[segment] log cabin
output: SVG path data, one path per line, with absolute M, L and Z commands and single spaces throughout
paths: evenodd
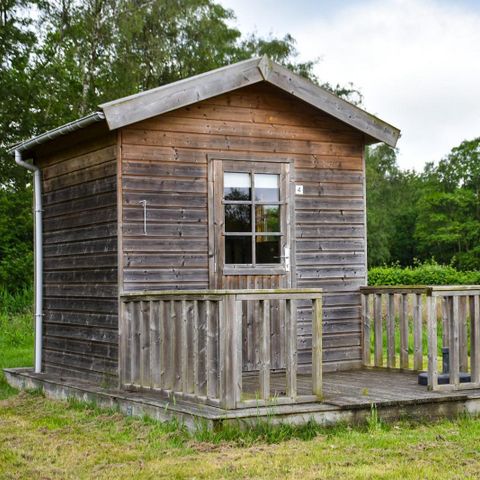
M 326 396 L 323 373 L 339 383 L 332 391 L 338 392 L 345 383 L 358 390 L 367 375 L 360 368 L 370 363 L 370 334 L 375 335 L 375 366 L 382 366 L 383 328 L 388 327 L 388 368 L 394 367 L 392 324 L 394 301 L 399 296 L 402 319 L 407 317 L 406 294 L 414 295 L 417 323 L 423 294 L 432 295 L 432 290 L 360 290 L 367 284 L 366 245 L 365 146 L 380 142 L 395 147 L 400 132 L 396 128 L 262 56 L 100 105 L 97 112 L 15 146 L 17 162 L 36 172 L 36 363 L 31 378 L 114 389 L 118 392 L 146 392 L 158 399 L 176 398 L 190 414 L 198 404 L 223 412 L 269 405 L 318 405 Z M 390 324 L 382 326 L 382 294 L 389 298 Z M 415 336 L 416 370 L 422 362 L 417 328 Z M 401 367 L 408 370 L 408 349 L 402 348 Z M 404 328 L 399 335 L 404 348 L 409 339 Z M 432 363 L 429 381 L 433 385 L 437 374 Z M 343 392 L 344 402 L 351 402 L 353 393 Z M 369 307 L 368 296 L 375 297 L 372 316 Z M 378 375 L 377 384 L 387 385 L 386 378 Z

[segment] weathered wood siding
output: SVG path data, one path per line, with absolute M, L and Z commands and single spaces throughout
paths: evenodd
M 363 164 L 364 136 L 351 128 L 271 86 L 258 85 L 248 87 L 126 127 L 122 131 L 123 280 L 125 290 L 209 288 L 208 252 L 207 171 L 207 154 L 220 152 L 245 158 L 288 158 L 294 160 L 294 181 L 304 186 L 304 195 L 296 195 L 296 283 L 298 287 L 319 287 L 325 289 L 324 310 L 324 358 L 327 370 L 361 365 L 360 295 L 357 288 L 365 283 L 364 181 Z M 311 310 L 299 308 L 299 363 L 308 364 L 311 360 Z M 147 201 L 147 236 L 143 231 L 143 214 L 142 199 Z
M 118 341 L 117 260 L 116 154 L 117 146 L 117 135 L 110 133 L 99 124 L 56 142 L 56 151 L 40 152 L 37 162 L 42 167 L 44 212 L 44 367 L 47 372 L 90 379 L 98 383 L 115 379 L 117 372 Z

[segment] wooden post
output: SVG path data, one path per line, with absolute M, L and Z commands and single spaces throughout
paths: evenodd
M 422 329 L 422 298 L 421 294 L 414 294 L 413 313 L 413 320 L 414 342 L 414 370 L 422 370 L 423 366 Z
M 436 390 L 438 385 L 438 375 L 437 352 L 437 326 L 436 303 L 436 297 L 432 296 L 426 296 L 427 308 L 427 319 L 428 341 L 428 386 L 429 390 Z
M 260 391 L 260 398 L 267 400 L 270 396 L 270 357 L 271 353 L 270 342 L 270 300 L 260 300 L 261 320 L 260 339 L 259 337 L 260 347 L 259 355 L 260 357 L 259 375 Z
M 219 325 L 220 335 L 220 364 L 219 368 L 220 372 L 220 398 L 222 407 L 226 409 L 234 409 L 240 400 L 241 394 L 242 371 L 241 358 L 241 302 L 237 300 L 236 295 L 228 294 L 224 298 L 220 303 Z
M 371 329 L 370 306 L 369 304 L 370 296 L 369 294 L 361 294 L 362 306 L 362 315 L 363 337 L 363 365 L 367 366 L 371 365 L 371 353 L 370 349 L 371 347 L 370 343 Z
M 383 339 L 382 316 L 382 294 L 375 294 L 374 301 L 374 365 L 377 367 L 383 367 Z
M 387 309 L 387 365 L 390 369 L 395 367 L 395 309 L 394 294 L 389 293 L 387 297 L 388 298 Z
M 286 336 L 286 396 L 295 399 L 297 395 L 297 313 L 296 302 L 293 300 L 285 300 L 285 314 Z
M 322 313 L 322 298 L 316 298 L 313 302 L 312 310 L 313 314 L 312 323 L 312 378 L 313 394 L 317 396 L 320 400 L 323 396 L 323 381 L 322 377 L 323 369 L 322 333 L 322 320 L 323 322 Z
M 400 323 L 400 367 L 403 369 L 409 369 L 408 337 L 409 333 L 408 322 L 408 298 L 407 294 L 402 294 L 400 297 L 399 315 Z

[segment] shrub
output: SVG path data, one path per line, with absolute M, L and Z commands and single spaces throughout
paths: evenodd
M 368 273 L 368 283 L 373 286 L 386 285 L 475 285 L 480 284 L 480 271 L 476 270 L 464 271 L 460 271 L 449 265 L 441 265 L 432 261 L 410 267 L 403 268 L 398 265 L 375 267 L 371 268 Z

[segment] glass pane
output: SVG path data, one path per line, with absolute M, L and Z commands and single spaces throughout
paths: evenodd
M 281 263 L 280 250 L 281 240 L 281 236 L 256 236 L 256 264 L 272 264 Z
M 225 205 L 225 232 L 251 232 L 252 227 L 251 223 L 251 205 Z
M 280 232 L 280 205 L 256 205 L 255 209 L 256 227 L 255 227 L 257 232 Z
M 225 236 L 225 264 L 252 264 L 252 236 Z
M 255 201 L 279 201 L 280 197 L 279 192 L 279 175 L 275 174 L 255 174 Z
M 251 200 L 251 179 L 250 174 L 246 173 L 242 173 L 224 172 L 224 200 Z

